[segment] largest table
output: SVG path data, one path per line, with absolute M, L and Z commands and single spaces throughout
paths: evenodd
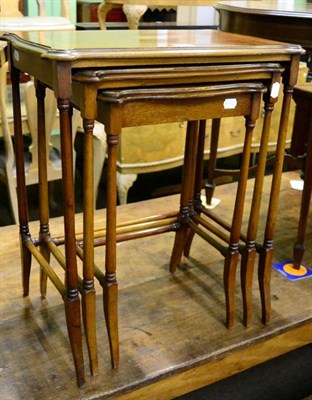
M 272 65 L 280 65 L 283 70 L 284 95 L 270 203 L 267 215 L 267 227 L 263 244 L 260 250 L 262 255 L 261 276 L 264 281 L 269 281 L 280 180 L 290 102 L 293 88 L 296 83 L 300 58 L 302 51 L 301 46 L 288 44 L 214 31 L 130 31 L 125 35 L 118 31 L 78 32 L 31 32 L 21 36 L 10 34 L 4 35 L 9 43 L 9 48 L 14 96 L 16 158 L 19 216 L 23 271 L 24 296 L 28 296 L 31 258 L 35 256 L 43 271 L 52 281 L 64 299 L 69 336 L 75 363 L 77 379 L 80 386 L 84 385 L 84 369 L 82 349 L 79 288 L 83 295 L 84 316 L 88 316 L 86 332 L 91 332 L 89 348 L 92 372 L 96 373 L 96 348 L 94 307 L 94 247 L 92 173 L 92 130 L 94 121 L 97 117 L 97 93 L 100 88 L 124 88 L 142 86 L 164 87 L 170 85 L 214 82 L 219 83 L 240 80 L 258 81 L 269 77 Z M 40 225 L 39 240 L 30 235 L 25 179 L 19 93 L 19 71 L 27 72 L 35 78 L 37 84 L 39 140 L 41 167 L 39 171 L 39 201 Z M 44 104 L 44 91 L 45 85 L 55 91 L 60 117 L 64 205 L 65 257 L 55 248 L 56 241 L 50 233 L 47 182 L 45 165 Z M 71 100 L 80 108 L 84 122 L 86 143 L 84 151 L 84 168 L 86 187 L 84 191 L 83 273 L 83 280 L 78 277 L 75 223 L 75 211 L 71 129 Z M 65 284 L 55 274 L 49 263 L 50 251 L 65 269 Z M 107 228 L 114 229 L 116 222 L 116 205 L 111 204 L 107 217 Z M 111 254 L 106 258 L 106 271 L 110 271 L 111 263 L 116 263 L 116 255 L 113 250 L 115 238 L 109 238 Z M 101 271 L 97 271 L 104 286 L 114 284 L 109 273 L 107 279 Z M 269 289 L 263 295 L 263 303 L 269 303 Z M 108 144 L 116 146 L 116 137 L 112 135 L 114 143 Z M 41 291 L 45 295 L 44 284 Z

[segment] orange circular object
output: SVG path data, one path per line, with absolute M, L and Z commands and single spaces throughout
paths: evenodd
M 283 265 L 283 269 L 287 274 L 295 276 L 302 276 L 306 274 L 307 272 L 307 268 L 304 266 L 302 265 L 301 264 L 299 269 L 295 269 L 294 266 L 294 264 L 290 263 Z

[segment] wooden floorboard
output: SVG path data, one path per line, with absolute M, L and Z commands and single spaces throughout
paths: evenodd
M 0 314 L 1 318 L 1 398 L 10 400 L 89 399 L 169 399 L 207 385 L 265 361 L 312 342 L 312 278 L 291 282 L 272 269 L 272 320 L 269 326 L 263 326 L 260 321 L 261 312 L 256 273 L 253 288 L 254 310 L 252 324 L 248 329 L 243 327 L 238 270 L 236 298 L 237 314 L 234 328 L 230 331 L 225 328 L 225 309 L 222 278 L 223 260 L 218 252 L 196 237 L 193 246 L 189 263 L 172 276 L 168 273 L 168 263 L 173 242 L 173 233 L 129 242 L 118 245 L 119 316 L 120 326 L 120 366 L 118 370 L 111 370 L 102 304 L 101 288 L 97 284 L 97 326 L 100 372 L 97 377 L 90 377 L 85 350 L 85 358 L 87 382 L 85 389 L 76 388 L 75 376 L 67 336 L 63 304 L 56 290 L 49 284 L 47 301 L 40 300 L 38 288 L 38 265 L 33 262 L 30 299 L 21 299 L 21 286 L 17 226 L 0 227 L 1 247 L 0 251 L 1 271 Z M 289 179 L 298 179 L 298 173 L 292 172 L 283 175 L 279 217 L 276 228 L 275 261 L 292 259 L 292 247 L 295 239 L 301 193 L 290 188 Z M 119 220 L 134 219 L 140 215 L 157 214 L 178 208 L 178 195 L 165 198 L 122 206 L 119 210 Z M 230 216 L 236 184 L 218 186 L 215 195 L 222 200 L 216 211 Z M 312 266 L 312 221 L 310 212 L 306 244 L 305 263 Z M 51 232 L 62 233 L 62 218 L 56 218 L 51 221 Z M 96 251 L 96 263 L 103 268 L 104 251 L 98 247 Z M 263 203 L 267 202 L 270 178 L 266 177 Z M 259 231 L 259 242 L 264 230 L 265 210 L 264 206 Z M 96 226 L 103 224 L 103 211 L 97 210 Z M 36 235 L 37 223 L 31 222 L 31 232 Z M 81 215 L 77 215 L 77 229 L 81 229 Z M 250 189 L 247 196 L 248 202 L 251 197 Z

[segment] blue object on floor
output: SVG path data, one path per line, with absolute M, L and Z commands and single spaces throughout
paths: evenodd
M 301 265 L 299 269 L 297 269 L 293 268 L 293 261 L 284 261 L 286 262 L 277 263 L 273 264 L 273 268 L 276 270 L 289 280 L 294 281 L 310 277 L 312 276 L 312 270 L 309 269 L 306 265 L 302 264 Z

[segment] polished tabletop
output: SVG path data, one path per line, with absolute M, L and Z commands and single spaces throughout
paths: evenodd
M 127 31 L 126 35 L 124 31 L 114 30 L 110 31 L 95 31 L 31 32 L 16 34 L 8 34 L 4 36 L 14 43 L 15 53 L 15 61 L 19 61 L 18 51 L 29 52 L 40 55 L 40 59 L 48 59 L 62 61 L 78 62 L 84 60 L 106 60 L 106 63 L 119 64 L 121 59 L 124 64 L 131 64 L 131 58 L 142 59 L 157 59 L 163 63 L 172 64 L 176 62 L 184 62 L 189 58 L 192 63 L 195 56 L 201 59 L 214 56 L 234 57 L 252 55 L 276 55 L 301 53 L 301 48 L 297 45 L 292 45 L 260 38 L 250 37 L 213 30 L 149 30 Z

